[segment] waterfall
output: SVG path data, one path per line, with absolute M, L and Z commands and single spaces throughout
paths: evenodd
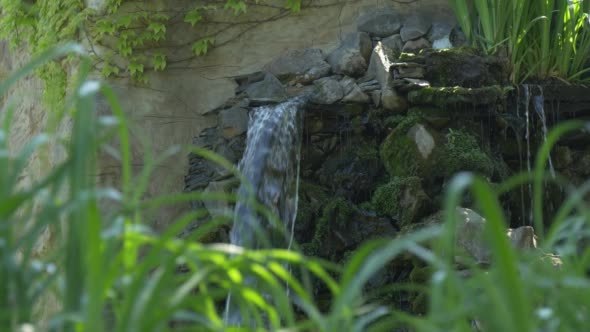
M 523 94 L 523 100 L 526 125 L 526 132 L 525 137 L 527 145 L 527 168 L 528 172 L 532 172 L 531 159 L 531 131 L 532 121 L 529 110 L 529 106 L 532 102 L 533 111 L 536 113 L 540 120 L 543 137 L 543 142 L 546 142 L 548 132 L 546 115 L 544 107 L 544 96 L 542 87 L 539 85 L 522 84 Z M 529 183 L 530 204 L 529 221 L 529 225 L 532 225 L 533 221 L 533 205 L 532 188 L 532 184 Z M 549 168 L 552 176 L 555 177 L 555 172 L 551 156 L 549 154 Z M 519 112 L 518 101 L 517 102 L 517 116 L 520 116 Z M 537 91 L 533 90 L 534 87 Z
M 246 148 L 238 167 L 243 177 L 242 182 L 238 190 L 238 197 L 234 212 L 234 222 L 230 235 L 230 240 L 232 244 L 249 248 L 277 247 L 290 248 L 293 240 L 293 233 L 297 212 L 301 140 L 302 134 L 303 110 L 307 97 L 297 97 L 281 104 L 256 108 L 251 112 L 247 134 Z M 231 303 L 231 294 L 226 301 L 225 321 L 231 325 L 241 325 L 241 317 L 236 305 Z M 264 210 L 279 218 L 280 225 L 265 213 L 260 210 Z M 246 280 L 248 284 L 253 280 Z

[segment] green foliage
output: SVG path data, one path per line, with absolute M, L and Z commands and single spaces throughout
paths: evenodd
M 459 22 L 468 39 L 488 53 L 506 53 L 510 57 L 513 68 L 511 78 L 514 83 L 521 83 L 529 78 L 544 79 L 555 77 L 568 80 L 580 80 L 588 68 L 587 56 L 590 51 L 590 21 L 589 23 L 590 2 L 586 0 L 566 1 L 549 0 L 545 1 L 525 0 L 477 0 L 472 2 L 465 0 L 450 0 Z
M 208 230 L 197 231 L 191 239 L 182 240 L 174 237 L 187 223 L 199 218 L 201 211 L 192 211 L 180 217 L 163 234 L 154 234 L 143 222 L 148 215 L 167 205 L 192 200 L 233 200 L 231 196 L 197 192 L 168 195 L 142 200 L 151 170 L 158 165 L 147 158 L 139 175 L 134 175 L 126 119 L 111 89 L 88 79 L 89 59 L 83 59 L 70 102 L 74 105 L 72 135 L 65 141 L 46 133 L 35 137 L 21 150 L 9 153 L 8 141 L 11 125 L 11 107 L 4 112 L 0 132 L 0 225 L 0 326 L 9 331 L 28 330 L 29 324 L 38 325 L 33 308 L 51 292 L 61 304 L 51 316 L 52 329 L 56 331 L 172 331 L 171 320 L 178 323 L 175 328 L 188 331 L 263 330 L 318 331 L 391 331 L 401 327 L 417 331 L 471 331 L 473 323 L 487 331 L 586 331 L 590 329 L 588 301 L 590 285 L 586 275 L 590 264 L 590 248 L 581 245 L 590 237 L 590 208 L 585 200 L 590 189 L 588 182 L 577 190 L 560 177 L 551 177 L 545 170 L 551 147 L 565 134 L 586 127 L 582 122 L 565 122 L 550 132 L 536 159 L 533 174 L 523 173 L 502 184 L 495 190 L 482 178 L 464 172 L 452 180 L 445 201 L 445 219 L 442 227 L 424 229 L 395 239 L 370 242 L 350 256 L 345 266 L 339 267 L 297 252 L 277 249 L 250 250 L 228 245 L 199 243 L 198 238 Z M 413 304 L 427 312 L 416 315 L 368 302 L 365 291 L 369 280 L 395 258 L 405 254 L 412 254 L 428 266 L 411 274 L 412 281 L 428 283 L 423 296 Z M 467 188 L 471 191 L 487 221 L 484 233 L 492 258 L 491 266 L 468 265 L 469 278 L 454 265 L 456 207 Z M 498 200 L 498 196 L 531 180 L 533 187 L 534 220 L 541 245 L 539 250 L 523 252 L 514 249 L 506 236 L 507 225 Z M 94 180 L 96 155 L 110 132 L 120 141 L 118 153 L 122 175 L 120 188 L 97 188 Z M 47 144 L 59 144 L 68 150 L 67 157 L 30 184 L 19 183 L 29 160 Z M 569 196 L 552 220 L 546 233 L 542 231 L 543 181 L 557 181 L 569 190 Z M 47 52 L 0 83 L 0 94 L 4 94 L 14 83 L 51 59 L 58 59 L 70 52 L 80 52 L 80 47 L 69 46 Z M 242 329 L 226 326 L 222 318 L 224 300 L 230 292 L 245 320 Z M 310 285 L 312 279 L 320 281 L 331 294 L 330 306 L 323 311 L 318 308 Z M 99 118 L 94 109 L 94 97 L 101 92 L 113 108 L 114 119 Z M 354 208 L 339 199 L 326 205 L 325 214 L 346 219 Z M 34 249 L 46 230 L 54 232 L 53 252 L 39 256 Z M 206 151 L 193 149 L 197 153 L 241 176 L 229 163 Z M 117 204 L 107 215 L 97 207 L 105 199 Z M 548 251 L 560 254 L 561 268 L 554 268 L 555 257 L 546 255 Z M 288 267 L 301 273 L 291 274 Z
M 408 177 L 393 177 L 390 182 L 377 188 L 372 198 L 372 205 L 378 213 L 391 217 L 399 221 L 400 225 L 406 225 L 412 222 L 414 211 L 410 211 L 402 209 L 400 202 L 405 199 L 404 195 L 407 194 L 416 197 L 422 190 L 420 177 L 410 176 Z
M 450 130 L 446 137 L 446 142 L 442 156 L 442 175 L 449 177 L 461 171 L 468 171 L 480 174 L 489 178 L 493 175 L 495 163 L 489 155 L 481 149 L 476 137 L 462 130 Z
M 37 55 L 55 45 L 65 42 L 86 39 L 92 46 L 95 65 L 105 77 L 130 75 L 137 83 L 148 83 L 146 74 L 149 70 L 162 71 L 168 67 L 168 56 L 162 52 L 170 39 L 169 32 L 170 28 L 179 23 L 176 19 L 177 13 L 156 0 L 138 4 L 137 2 L 121 0 L 106 0 L 104 11 L 98 12 L 85 6 L 85 2 L 81 0 L 44 0 L 36 1 L 14 0 L 0 0 L 0 39 L 7 39 L 13 48 L 26 46 L 32 55 Z M 194 56 L 204 56 L 215 44 L 215 35 L 204 35 L 200 25 L 207 16 L 221 9 L 229 10 L 237 15 L 247 12 L 247 2 L 243 0 L 227 0 L 224 5 L 216 4 L 198 4 L 181 15 L 181 23 L 187 25 L 189 34 L 199 36 L 193 41 L 187 44 Z M 44 99 L 51 110 L 62 110 L 69 83 L 69 73 L 72 65 L 63 59 L 57 59 L 37 71 L 45 84 Z M 285 7 L 293 11 L 300 10 L 300 0 L 285 0 Z M 103 48 L 97 53 L 94 48 Z

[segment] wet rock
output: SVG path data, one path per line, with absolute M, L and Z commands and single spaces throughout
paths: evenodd
M 250 99 L 260 99 L 277 102 L 283 101 L 287 96 L 286 92 L 283 86 L 279 80 L 275 76 L 271 74 L 266 74 L 264 79 L 262 81 L 254 83 L 247 87 L 245 91 Z
M 453 47 L 452 43 L 450 41 L 449 37 L 443 37 L 443 38 L 435 40 L 432 44 L 432 48 L 437 50 L 444 49 L 448 49 Z
M 406 42 L 405 43 L 402 49 L 402 52 L 407 53 L 416 53 L 421 50 L 424 49 L 430 48 L 432 46 L 430 42 L 426 39 L 424 38 L 420 38 L 415 40 L 410 40 Z
M 467 39 L 465 35 L 461 29 L 457 26 L 455 26 L 451 31 L 449 39 L 454 47 L 460 47 L 465 46 L 468 44 Z
M 424 78 L 425 70 L 424 65 L 416 63 L 410 62 L 399 62 L 391 64 L 391 70 L 393 74 L 394 79 L 411 78 L 415 79 L 419 79 Z
M 453 130 L 447 133 L 445 139 L 445 143 L 442 155 L 439 164 L 438 173 L 443 176 L 450 177 L 461 171 L 467 171 L 477 173 L 491 179 L 496 169 L 496 163 L 492 157 L 482 149 L 476 137 L 473 135 L 463 130 Z
M 381 104 L 384 109 L 392 113 L 397 114 L 405 112 L 408 108 L 408 103 L 405 97 L 397 93 L 395 89 L 391 88 L 388 88 L 381 91 Z
M 393 176 L 410 176 L 429 177 L 433 175 L 434 168 L 439 166 L 437 164 L 440 153 L 438 148 L 442 145 L 443 139 L 440 134 L 429 125 L 422 119 L 413 117 L 409 117 L 404 120 L 389 134 L 380 147 L 380 155 L 387 171 Z
M 439 108 L 433 107 L 413 107 L 408 110 L 408 116 L 412 116 L 421 117 L 436 129 L 441 129 L 448 125 L 451 120 L 449 113 Z
M 265 66 L 264 69 L 278 78 L 287 81 L 295 81 L 304 84 L 310 83 L 315 80 L 330 74 L 330 66 L 325 60 L 325 55 L 321 49 L 307 48 L 300 50 L 293 50 L 286 53 Z
M 537 236 L 535 235 L 533 227 L 529 226 L 523 226 L 515 229 L 508 229 L 507 234 L 512 244 L 515 248 L 522 249 L 537 249 Z
M 329 55 L 327 59 L 328 62 L 331 66 L 334 73 L 347 75 L 353 77 L 358 77 L 363 75 L 367 69 L 368 62 L 371 52 L 372 44 L 368 34 L 361 32 L 355 32 L 347 35 L 343 40 L 340 46 Z
M 413 177 L 393 177 L 390 182 L 377 188 L 372 198 L 372 203 L 376 211 L 381 214 L 388 216 L 398 221 L 400 227 L 414 222 L 425 216 L 429 213 L 428 209 L 431 204 L 430 200 L 422 188 L 420 178 L 412 176 Z
M 368 70 L 366 76 L 366 81 L 374 79 L 379 83 L 382 89 L 388 87 L 389 87 L 392 77 L 390 73 L 390 69 L 396 58 L 394 53 L 390 49 L 383 46 L 382 42 L 378 42 L 372 53 Z
M 235 107 L 233 108 L 227 109 L 220 111 L 218 115 L 219 119 L 218 121 L 221 131 L 223 137 L 227 139 L 240 135 L 246 132 L 248 128 L 248 112 L 245 108 Z
M 395 34 L 399 32 L 401 28 L 401 22 L 399 16 L 392 11 L 380 9 L 368 13 L 360 17 L 358 21 L 357 30 L 360 31 L 365 32 L 372 36 L 384 38 Z
M 572 152 L 570 148 L 566 146 L 558 146 L 555 148 L 555 152 L 553 155 L 554 159 L 553 160 L 557 169 L 564 169 L 568 167 L 573 161 L 573 156 Z
M 383 46 L 390 49 L 391 50 L 396 53 L 401 53 L 404 45 L 404 43 L 401 37 L 401 35 L 397 34 L 392 36 L 385 38 L 381 41 Z
M 338 261 L 342 259 L 342 256 L 346 251 L 354 249 L 363 242 L 371 239 L 382 238 L 390 238 L 396 235 L 396 231 L 391 222 L 388 218 L 379 217 L 368 211 L 361 210 L 349 202 L 341 198 L 336 198 L 327 204 L 323 210 L 322 215 L 317 224 L 313 239 L 308 251 L 312 254 Z
M 430 30 L 427 36 L 427 39 L 434 44 L 437 40 L 445 39 L 449 40 L 451 32 L 453 28 L 454 27 L 446 22 L 434 22 L 432 25 Z
M 344 95 L 343 102 L 362 103 L 369 103 L 370 99 L 368 95 L 364 93 L 361 89 L 352 78 L 346 77 L 339 81 L 343 88 Z
M 382 172 L 382 168 L 377 149 L 368 142 L 357 141 L 352 143 L 347 144 L 342 148 L 335 151 L 326 158 L 324 163 L 318 173 L 319 182 L 323 185 L 329 188 L 337 195 L 345 197 L 354 202 L 360 202 L 369 199 L 371 194 L 375 188 L 377 179 Z
M 414 90 L 422 89 L 423 88 L 430 87 L 430 83 L 426 80 L 410 78 L 402 78 L 400 79 L 394 79 L 392 82 L 393 87 L 398 91 L 405 93 Z
M 431 23 L 425 18 L 421 16 L 418 15 L 409 17 L 405 22 L 403 26 L 400 31 L 401 38 L 405 42 L 417 39 L 426 35 L 431 27 Z
M 379 90 L 381 87 L 378 81 L 376 80 L 369 80 L 369 81 L 358 83 L 359 88 L 364 92 L 369 92 L 377 90 Z
M 337 79 L 333 77 L 327 77 L 314 81 L 315 90 L 312 98 L 312 102 L 319 104 L 332 104 L 337 102 L 341 100 L 344 96 L 344 91 L 342 87 Z
M 409 102 L 415 105 L 432 105 L 436 106 L 447 105 L 458 105 L 462 104 L 471 106 L 476 105 L 487 105 L 494 104 L 504 99 L 508 90 L 498 86 L 488 86 L 490 87 L 476 88 L 450 87 L 431 87 L 408 92 L 408 98 Z
M 233 204 L 231 204 L 226 200 L 205 200 L 204 204 L 211 217 L 220 217 L 233 218 Z M 214 181 L 210 182 L 204 191 L 204 193 L 230 193 L 238 187 L 239 182 L 236 178 L 229 179 L 220 181 Z

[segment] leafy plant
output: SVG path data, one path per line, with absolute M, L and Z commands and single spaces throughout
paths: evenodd
M 581 80 L 588 69 L 587 55 L 590 51 L 590 24 L 589 20 L 590 2 L 586 0 L 565 1 L 501 0 L 497 1 L 483 0 L 468 1 L 464 0 L 450 0 L 461 27 L 469 40 L 486 52 L 493 54 L 507 51 L 513 67 L 512 82 L 521 83 L 529 78 L 534 79 L 560 78 L 566 80 Z

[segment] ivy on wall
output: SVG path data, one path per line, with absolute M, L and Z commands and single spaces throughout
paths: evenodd
M 96 69 L 106 77 L 113 76 L 121 77 L 129 76 L 136 82 L 147 83 L 146 71 L 164 71 L 170 62 L 165 50 L 171 45 L 168 31 L 181 25 L 187 34 L 199 36 L 181 46 L 189 48 L 192 56 L 202 56 L 217 44 L 216 35 L 228 28 L 231 23 L 223 22 L 226 26 L 223 30 L 201 31 L 205 23 L 214 22 L 207 19 L 222 11 L 232 12 L 236 17 L 247 12 L 249 5 L 260 5 L 260 0 L 218 0 L 194 1 L 194 6 L 175 8 L 165 1 L 157 0 L 140 2 L 128 0 L 106 0 L 101 10 L 95 10 L 86 6 L 83 0 L 0 0 L 0 39 L 7 39 L 13 48 L 25 46 L 30 53 L 37 54 L 58 43 L 70 40 L 82 40 L 87 43 L 95 59 Z M 61 109 L 67 91 L 69 58 L 49 63 L 37 72 L 45 84 L 44 99 L 50 109 Z M 301 0 L 284 0 L 282 10 L 277 17 L 281 17 L 292 11 L 300 11 Z

